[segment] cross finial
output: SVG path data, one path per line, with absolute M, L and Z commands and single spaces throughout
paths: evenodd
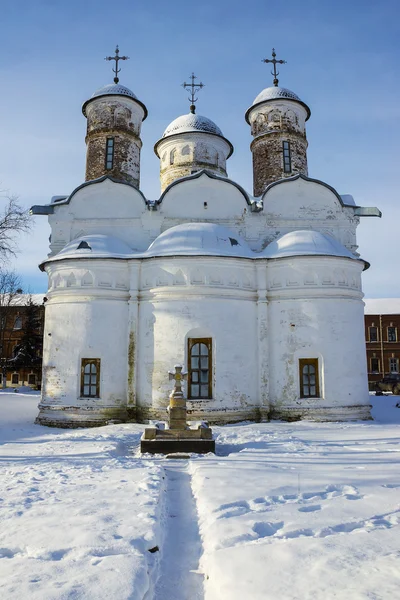
M 275 70 L 271 71 L 271 73 L 274 77 L 273 83 L 277 87 L 279 82 L 277 76 L 279 75 L 279 71 L 277 71 L 276 66 L 278 64 L 286 64 L 286 60 L 277 60 L 276 57 L 276 53 L 274 47 L 272 50 L 272 59 L 263 59 L 262 62 L 267 63 L 273 63 L 273 69 Z
M 113 67 L 112 71 L 115 73 L 114 82 L 117 85 L 119 81 L 118 74 L 121 70 L 118 66 L 118 62 L 121 60 L 127 60 L 130 58 L 127 56 L 119 56 L 119 48 L 117 44 L 115 51 L 115 56 L 111 56 L 105 57 L 105 60 L 109 61 L 114 60 L 115 62 L 115 70 Z
M 195 97 L 196 93 L 197 92 L 205 86 L 202 82 L 196 84 L 194 79 L 198 79 L 197 78 L 192 71 L 191 79 L 191 83 L 186 83 L 185 81 L 182 85 L 182 87 L 186 90 L 190 92 L 190 96 L 188 98 L 191 103 L 190 108 L 191 113 L 195 114 L 195 102 L 199 99 Z

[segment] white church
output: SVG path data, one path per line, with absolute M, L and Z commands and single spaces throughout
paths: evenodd
M 275 51 L 271 60 L 274 70 L 274 85 L 261 91 L 244 115 L 251 129 L 254 182 L 253 195 L 228 176 L 227 162 L 234 148 L 213 120 L 195 113 L 194 94 L 203 84 L 187 84 L 192 93 L 190 112 L 173 120 L 153 148 L 160 161 L 161 197 L 149 201 L 140 190 L 141 127 L 147 116 L 146 105 L 118 81 L 118 48 L 115 57 L 115 83 L 100 88 L 82 106 L 87 122 L 86 181 L 67 196 L 54 196 L 49 205 L 32 207 L 33 215 L 48 215 L 51 230 L 50 253 L 39 267 L 47 273 L 49 281 L 45 314 L 42 395 L 37 423 L 62 427 L 96 426 L 117 421 L 165 420 L 171 386 L 167 373 L 180 363 L 188 373 L 185 389 L 189 418 L 214 423 L 276 419 L 350 420 L 370 418 L 364 331 L 364 309 L 361 276 L 368 263 L 357 254 L 356 229 L 362 216 L 381 216 L 378 209 L 358 206 L 351 195 L 342 196 L 329 184 L 308 176 L 306 126 L 311 110 L 294 92 L 278 86 Z

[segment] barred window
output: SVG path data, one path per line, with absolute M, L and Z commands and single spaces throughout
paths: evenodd
M 81 364 L 81 397 L 85 397 L 98 398 L 100 395 L 100 359 L 82 359 Z
M 318 359 L 309 358 L 311 359 L 300 359 L 299 362 L 300 386 L 300 397 L 304 398 L 313 397 L 320 397 L 319 388 L 318 365 Z
M 188 340 L 188 399 L 205 399 L 212 398 L 212 338 L 193 338 Z

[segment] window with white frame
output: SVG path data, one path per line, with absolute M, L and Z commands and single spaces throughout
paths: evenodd
M 399 371 L 399 362 L 398 358 L 391 357 L 389 361 L 389 369 L 390 373 L 398 373 Z

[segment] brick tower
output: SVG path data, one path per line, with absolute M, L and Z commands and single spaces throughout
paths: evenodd
M 120 57 L 117 46 L 115 57 L 106 57 L 106 60 L 115 60 L 117 66 L 113 70 L 115 74 L 114 82 L 99 89 L 83 104 L 82 111 L 87 120 L 87 129 L 86 142 L 87 146 L 86 167 L 86 181 L 96 179 L 107 174 L 116 179 L 130 183 L 139 189 L 140 177 L 140 154 L 142 143 L 140 136 L 142 123 L 147 116 L 146 106 L 140 101 L 131 90 L 119 84 L 118 70 L 118 61 L 127 59 L 129 57 Z
M 270 62 L 274 64 L 274 85 L 263 90 L 255 99 L 252 105 L 247 111 L 245 117 L 251 128 L 251 133 L 254 138 L 250 146 L 253 158 L 253 168 L 254 196 L 261 196 L 268 185 L 274 181 L 300 173 L 308 175 L 307 160 L 307 144 L 305 123 L 309 119 L 311 112 L 308 106 L 295 94 L 286 88 L 278 87 L 276 63 L 284 63 L 275 59 L 275 52 L 273 49 L 273 60 L 267 59 L 263 62 Z

